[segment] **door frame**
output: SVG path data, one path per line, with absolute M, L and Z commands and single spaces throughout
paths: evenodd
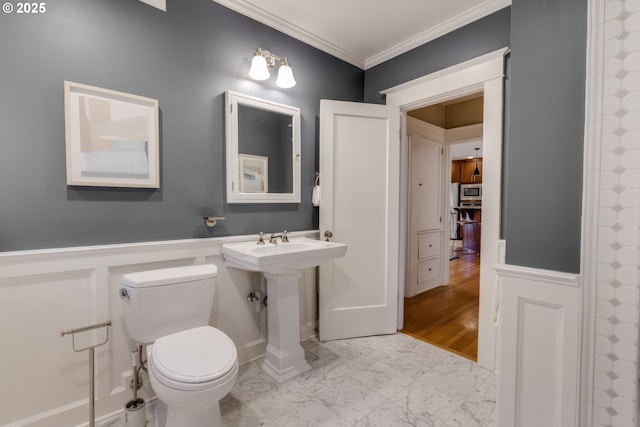
M 407 119 L 407 111 L 480 92 L 484 93 L 483 142 L 483 204 L 483 218 L 481 242 L 480 303 L 478 357 L 478 364 L 488 369 L 496 370 L 496 349 L 498 302 L 497 276 L 492 267 L 501 261 L 500 224 L 502 167 L 504 57 L 510 50 L 506 47 L 492 52 L 382 91 L 386 98 L 387 105 L 399 106 L 401 114 L 401 171 L 406 171 L 408 162 Z M 407 173 L 400 173 L 400 228 L 399 265 L 406 265 L 408 182 Z M 404 285 L 398 285 L 398 330 L 404 326 Z M 400 269 L 399 284 L 406 283 L 406 269 Z

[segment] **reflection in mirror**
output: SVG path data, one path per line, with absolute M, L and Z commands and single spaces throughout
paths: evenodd
M 293 193 L 293 164 L 290 160 L 292 159 L 292 137 L 293 117 L 288 115 L 240 104 L 238 108 L 238 148 L 239 156 L 252 156 L 261 158 L 264 163 L 264 173 L 268 168 L 267 180 L 269 186 L 255 191 L 278 193 Z M 259 161 L 254 165 L 260 169 L 261 165 Z M 246 175 L 240 180 L 247 180 Z M 241 167 L 241 173 L 246 173 Z
M 300 109 L 229 91 L 226 95 L 227 107 L 227 203 L 300 203 Z

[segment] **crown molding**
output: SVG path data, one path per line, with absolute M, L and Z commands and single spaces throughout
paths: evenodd
M 142 2 L 166 12 L 166 0 L 139 0 Z
M 368 58 L 366 58 L 364 69 L 368 69 L 433 40 L 491 14 L 511 5 L 512 0 L 489 0 L 446 21 L 422 33 Z
M 354 53 L 344 49 L 328 41 L 309 32 L 298 26 L 244 0 L 212 0 L 219 4 L 257 21 L 327 53 L 364 70 L 366 59 Z
M 399 55 L 481 18 L 511 5 L 511 0 L 488 0 L 476 7 L 440 24 L 433 28 L 368 58 L 363 57 L 356 54 L 311 33 L 298 26 L 244 0 L 212 0 L 219 4 L 266 25 L 355 66 L 366 70 Z

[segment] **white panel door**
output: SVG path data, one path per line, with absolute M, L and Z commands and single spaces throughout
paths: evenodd
M 442 225 L 442 185 L 443 143 L 436 140 L 428 134 L 437 134 L 435 127 L 409 117 L 407 123 L 409 138 L 410 173 L 409 186 L 409 237 L 408 260 L 407 264 L 409 275 L 406 287 L 406 296 L 411 297 L 443 284 L 440 265 L 443 258 L 441 253 Z
M 319 271 L 319 334 L 321 341 L 362 336 L 395 333 L 397 328 L 399 225 L 399 108 L 379 105 L 322 100 L 320 111 L 320 170 L 322 193 L 320 208 L 320 226 L 321 238 L 330 233 L 331 239 L 348 245 L 346 256 L 321 265 Z
M 410 138 L 410 221 L 411 233 L 430 230 L 440 230 L 442 225 L 441 188 L 442 166 L 442 143 L 427 138 L 414 132 Z

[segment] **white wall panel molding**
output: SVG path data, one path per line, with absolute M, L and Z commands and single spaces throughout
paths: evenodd
M 494 266 L 500 281 L 500 320 L 498 362 L 499 370 L 497 403 L 497 419 L 499 427 L 565 427 L 578 426 L 580 330 L 580 275 L 508 265 Z
M 0 426 L 65 427 L 86 423 L 88 412 L 88 352 L 74 353 L 69 337 L 60 338 L 60 331 L 109 320 L 113 322 L 109 342 L 96 350 L 96 413 L 98 420 L 112 420 L 120 415 L 131 394 L 125 381 L 131 370 L 130 348 L 134 345 L 126 335 L 121 319 L 121 303 L 118 292 L 123 275 L 131 272 L 193 264 L 212 263 L 219 267 L 214 305 L 210 323 L 230 336 L 237 346 L 240 362 L 245 363 L 264 355 L 266 347 L 266 308 L 246 300 L 250 291 L 260 291 L 266 296 L 265 282 L 260 274 L 226 268 L 221 253 L 221 246 L 224 242 L 253 240 L 256 236 L 235 236 L 230 237 L 10 252 L 0 253 L 0 335 L 2 342 L 0 353 L 0 402 Z M 301 340 L 315 335 L 316 308 L 316 269 L 309 269 L 301 279 L 300 306 Z M 313 231 L 291 233 L 291 235 L 316 238 L 319 232 Z M 147 400 L 154 396 L 147 382 L 141 393 Z M 98 339 L 89 334 L 79 340 Z
M 562 272 L 511 265 L 507 264 L 493 267 L 498 273 L 501 278 L 505 278 L 524 279 L 539 283 L 545 283 L 564 286 L 577 287 L 580 285 L 580 275 Z

